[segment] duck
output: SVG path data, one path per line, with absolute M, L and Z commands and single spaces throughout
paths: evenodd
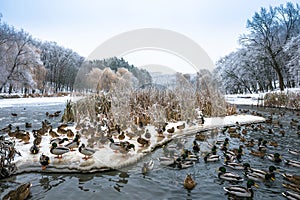
M 300 156 L 300 151 L 299 150 L 291 149 L 289 147 L 288 152 L 290 153 L 297 156 Z
M 250 153 L 251 154 L 255 156 L 257 156 L 261 158 L 263 158 L 265 156 L 265 152 L 261 151 L 257 151 L 251 150 Z
M 150 145 L 150 141 L 141 137 L 140 135 L 137 139 L 137 142 L 143 146 L 141 147 L 149 146 Z
M 132 149 L 134 152 L 135 150 L 135 145 L 132 143 L 130 143 L 127 141 L 123 142 L 120 143 L 121 148 L 120 149 L 120 153 L 125 154 L 126 154 Z
M 219 167 L 218 172 L 219 172 L 218 174 L 218 178 L 229 181 L 240 182 L 244 181 L 243 180 L 243 178 L 237 174 L 229 172 L 226 172 L 226 168 L 222 166 L 223 167 Z
M 79 141 L 80 135 L 78 134 L 76 134 L 74 139 L 72 139 L 74 140 L 65 145 L 65 147 L 69 148 L 70 150 L 71 151 L 75 151 L 72 149 L 77 148 L 78 148 L 80 144 L 80 139 Z
M 249 197 L 247 198 L 253 197 L 254 193 L 252 189 L 252 186 L 258 187 L 258 185 L 252 180 L 248 180 L 247 183 L 247 187 L 239 186 L 241 185 L 236 185 L 225 187 L 222 188 L 228 193 L 233 195 L 237 197 Z
M 154 162 L 151 158 L 151 160 L 147 162 L 144 162 L 142 169 L 142 174 L 145 174 L 151 171 L 152 169 L 153 171 L 154 166 Z
M 180 158 L 178 158 L 176 159 L 176 163 L 175 167 L 177 167 L 179 169 L 186 169 L 191 167 L 194 166 L 194 162 L 189 160 L 184 160 Z
M 37 145 L 38 146 L 41 144 L 42 140 L 42 136 L 40 135 L 36 132 L 34 133 L 33 134 L 34 138 L 35 138 L 33 142 L 33 144 Z
M 25 128 L 31 128 L 32 127 L 32 123 L 26 122 L 25 124 Z
M 135 134 L 132 132 L 126 131 L 126 134 L 125 134 L 129 139 L 130 141 L 134 136 L 135 138 Z
M 252 139 L 246 143 L 245 146 L 248 147 L 254 147 L 255 146 L 254 139 Z
M 243 170 L 245 168 L 243 164 L 234 162 L 225 162 L 223 165 L 236 170 Z
M 254 180 L 252 181 L 260 182 L 272 180 L 274 181 L 275 179 L 273 178 L 271 174 L 267 173 L 262 177 L 261 175 L 254 173 L 250 173 L 246 172 L 245 175 L 249 180 Z
M 174 157 L 167 157 L 161 156 L 163 157 L 159 157 L 158 159 L 161 165 L 166 166 L 172 166 L 176 164 L 176 158 Z
M 147 128 L 146 131 L 145 135 L 144 135 L 146 139 L 150 139 L 151 138 L 151 134 Z
M 194 140 L 193 143 L 193 147 L 192 147 L 194 152 L 199 152 L 200 151 L 200 147 L 196 140 Z
M 282 174 L 283 177 L 290 182 L 296 184 L 296 185 L 300 185 L 300 176 L 298 175 L 296 175 L 284 173 L 285 174 Z
M 300 195 L 297 193 L 296 193 L 289 191 L 284 191 L 286 192 L 282 192 L 282 195 L 288 199 L 293 200 L 300 200 Z
M 116 143 L 113 138 L 109 138 L 110 142 L 109 147 L 116 152 L 120 151 L 121 147 L 120 143 Z
M 269 160 L 274 162 L 278 163 L 282 161 L 281 156 L 279 153 L 274 153 L 276 154 L 268 154 L 267 156 Z
M 71 150 L 67 147 L 58 147 L 57 143 L 53 142 L 51 146 L 50 152 L 55 155 L 57 155 L 56 159 L 57 158 L 60 158 L 58 159 L 62 158 L 62 155 L 70 151 Z
M 66 133 L 68 138 L 73 138 L 75 134 L 74 133 L 71 129 L 67 129 Z
M 42 153 L 40 157 L 39 161 L 42 166 L 42 170 L 45 170 L 48 165 L 50 164 L 50 160 L 49 156 L 47 156 Z
M 269 145 L 276 147 L 278 147 L 278 142 L 274 141 L 269 141 Z
M 176 128 L 180 130 L 181 130 L 185 129 L 185 125 L 187 124 L 184 123 L 182 124 L 177 126 Z
M 269 166 L 268 171 L 268 172 L 266 171 L 253 168 L 252 169 L 248 163 L 248 168 L 246 168 L 246 173 L 250 173 L 255 174 L 261 177 L 261 178 L 265 178 L 266 173 L 267 174 L 270 174 L 271 175 L 270 179 L 275 180 L 275 172 L 274 174 L 275 170 L 277 172 L 279 171 L 276 167 L 272 165 L 273 166 Z
M 39 150 L 40 150 L 38 146 L 34 144 L 32 144 L 34 145 L 30 147 L 30 150 L 31 154 L 38 154 Z
M 168 129 L 167 128 L 167 132 L 171 135 L 175 132 L 175 128 L 173 127 Z
M 3 200 L 10 200 L 15 199 L 20 200 L 24 200 L 28 198 L 30 194 L 30 190 L 31 186 L 32 186 L 30 182 L 22 184 L 14 190 L 12 190 L 6 194 L 3 198 Z
M 89 159 L 96 151 L 94 149 L 86 147 L 84 143 L 82 143 L 78 150 L 79 150 L 80 153 L 84 155 L 84 158 L 82 158 L 86 160 Z
M 206 154 L 206 156 L 204 157 L 204 161 L 205 163 L 210 162 L 215 162 L 220 160 L 220 156 L 218 155 L 210 155 L 210 153 Z
M 122 131 L 118 136 L 119 141 L 126 139 L 125 138 L 125 133 Z
M 287 165 L 300 168 L 300 162 L 299 161 L 289 160 L 284 160 L 286 165 Z
M 50 140 L 50 144 L 52 144 L 54 142 L 60 145 L 61 145 L 65 142 L 70 140 L 67 138 L 54 138 Z
M 198 133 L 195 135 L 195 139 L 199 141 L 205 141 L 206 137 L 206 135 L 202 133 Z
M 49 134 L 52 138 L 54 138 L 59 137 L 58 133 L 52 130 L 52 128 L 50 125 Z
M 184 187 L 189 190 L 191 190 L 196 186 L 196 182 L 195 181 L 192 177 L 191 174 L 187 174 L 184 180 Z

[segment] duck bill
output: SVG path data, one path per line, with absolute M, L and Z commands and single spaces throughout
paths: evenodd
M 255 183 L 254 186 L 257 188 L 259 188 L 259 185 Z
M 271 180 L 273 181 L 277 180 L 273 177 L 271 177 Z

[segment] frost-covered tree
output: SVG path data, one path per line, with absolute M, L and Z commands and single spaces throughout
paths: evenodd
M 268 61 L 269 65 L 266 66 L 273 69 L 276 73 L 278 78 L 279 86 L 280 90 L 283 90 L 285 86 L 284 79 L 288 80 L 288 74 L 285 73 L 286 70 L 283 55 L 284 57 L 283 49 L 286 44 L 291 38 L 291 37 L 299 32 L 300 20 L 300 9 L 298 3 L 294 6 L 292 3 L 288 2 L 285 7 L 283 5 L 274 8 L 270 6 L 270 9 L 261 8 L 260 12 L 256 12 L 252 18 L 252 19 L 247 21 L 247 27 L 251 33 L 245 34 L 241 37 L 240 41 L 242 45 L 246 46 L 251 49 L 257 50 L 263 54 Z

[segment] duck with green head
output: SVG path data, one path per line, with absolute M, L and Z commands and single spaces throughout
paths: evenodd
M 254 196 L 254 192 L 253 191 L 252 186 L 258 187 L 258 186 L 254 181 L 250 180 L 248 180 L 247 183 L 247 187 L 239 186 L 241 185 L 236 185 L 225 187 L 222 188 L 229 194 L 233 195 L 237 197 L 244 197 L 249 198 Z
M 225 167 L 221 166 L 220 168 L 219 166 L 218 173 L 219 171 L 218 176 L 218 178 L 229 181 L 238 182 L 242 182 L 243 180 L 243 178 L 237 174 L 231 172 L 227 172 Z
M 68 147 L 60 147 L 56 144 L 58 143 L 53 142 L 51 146 L 50 152 L 55 155 L 57 155 L 56 159 L 57 158 L 61 159 L 63 154 L 64 154 L 70 151 Z

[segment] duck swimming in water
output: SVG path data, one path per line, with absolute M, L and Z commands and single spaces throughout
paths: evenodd
M 229 172 L 227 172 L 225 167 L 221 166 L 223 167 L 219 167 L 218 172 L 219 170 L 218 177 L 218 178 L 229 181 L 240 182 L 244 181 L 243 180 L 243 178 L 237 174 Z
M 254 181 L 250 180 L 248 180 L 247 183 L 247 187 L 244 187 L 239 185 L 235 185 L 227 187 L 223 187 L 224 190 L 228 193 L 237 197 L 249 197 L 247 198 L 253 197 L 254 193 L 252 189 L 252 186 L 258 187 L 258 186 Z
M 193 179 L 191 175 L 192 174 L 187 174 L 187 175 L 184 181 L 184 187 L 189 190 L 192 190 L 196 185 L 196 183 Z

